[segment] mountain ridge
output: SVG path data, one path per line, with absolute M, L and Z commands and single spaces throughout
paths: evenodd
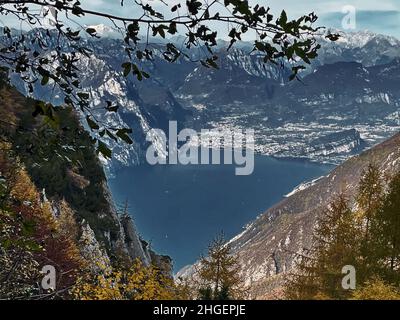
M 378 145 L 351 158 L 331 171 L 328 175 L 315 180 L 293 191 L 284 199 L 264 212 L 246 226 L 242 232 L 228 241 L 232 249 L 232 253 L 238 256 L 242 275 L 246 283 L 250 288 L 251 297 L 257 299 L 277 299 L 282 298 L 282 288 L 285 282 L 285 277 L 295 269 L 297 258 L 304 248 L 311 248 L 313 230 L 319 216 L 335 195 L 343 191 L 354 201 L 354 197 L 361 174 L 366 167 L 371 163 L 379 164 L 380 171 L 389 176 L 400 170 L 400 132 Z M 177 277 L 190 277 L 193 272 L 193 266 L 188 266 L 177 272 Z
M 227 52 L 222 44 L 217 48 L 221 70 L 212 70 L 201 67 L 182 57 L 172 65 L 162 58 L 161 44 L 154 44 L 156 49 L 154 59 L 143 64 L 143 68 L 151 75 L 150 79 L 140 82 L 132 78 L 126 78 L 122 75 L 121 64 L 124 60 L 121 41 L 110 38 L 92 40 L 88 39 L 81 40 L 94 50 L 90 58 L 82 57 L 79 67 L 87 73 L 82 79 L 83 89 L 91 93 L 94 108 L 98 109 L 112 98 L 121 106 L 119 114 L 109 113 L 103 115 L 110 126 L 131 127 L 134 132 L 132 145 L 122 147 L 110 139 L 106 141 L 114 151 L 115 159 L 111 163 L 103 159 L 108 169 L 138 164 L 144 160 L 144 152 L 149 143 L 144 139 L 150 128 L 159 128 L 168 132 L 168 120 L 177 120 L 181 127 L 204 128 L 236 128 L 253 127 L 256 131 L 256 152 L 279 157 L 304 157 L 316 138 L 329 140 L 333 133 L 348 132 L 353 128 L 358 131 L 367 148 L 390 136 L 400 124 L 400 120 L 396 112 L 399 100 L 396 88 L 398 81 L 396 74 L 400 43 L 397 39 L 377 34 L 376 33 L 343 33 L 340 41 L 334 45 L 321 38 L 322 45 L 319 55 L 302 75 L 302 83 L 287 81 L 290 65 L 282 68 L 271 65 L 264 65 L 257 54 L 251 52 L 251 46 L 241 45 Z M 337 152 L 324 152 L 312 155 L 311 160 L 338 164 L 357 152 L 361 143 L 356 139 L 348 143 L 350 135 L 342 142 L 338 141 Z M 358 100 L 354 102 L 351 77 L 339 72 L 346 63 L 354 69 L 361 81 L 357 80 Z M 50 102 L 56 105 L 62 102 L 62 96 L 58 93 L 51 95 L 49 89 L 36 85 L 36 98 L 44 100 L 52 97 Z M 321 92 L 317 96 L 310 85 L 303 85 L 320 74 L 324 76 L 314 82 Z M 355 114 L 364 115 L 369 112 L 377 116 L 372 120 L 363 117 L 362 121 L 355 121 Z M 381 91 L 372 90 L 366 81 L 370 76 L 365 70 L 374 74 L 373 84 Z M 334 101 L 331 91 L 331 80 L 342 100 Z M 13 78 L 20 92 L 28 93 L 24 86 Z M 392 63 L 393 72 L 384 69 L 385 63 L 389 68 Z M 37 31 L 31 31 L 27 36 L 36 36 Z M 342 106 L 348 106 L 348 110 L 344 115 Z M 324 106 L 316 109 L 316 105 Z
M 55 115 L 59 122 L 54 132 L 50 130 L 45 131 L 45 137 L 41 136 L 42 132 L 38 130 L 42 122 L 41 117 L 35 118 L 31 115 L 36 105 L 40 102 L 23 96 L 9 84 L 3 71 L 0 75 L 0 99 L 1 111 L 0 134 L 2 141 L 9 143 L 37 189 L 41 191 L 42 205 L 49 204 L 52 209 L 52 213 L 56 219 L 64 202 L 72 209 L 75 222 L 79 228 L 79 233 L 94 247 L 98 247 L 105 260 L 113 260 L 121 254 L 125 255 L 132 261 L 139 259 L 146 267 L 153 263 L 157 265 L 167 273 L 171 273 L 172 267 L 170 257 L 157 255 L 146 242 L 142 240 L 132 218 L 128 214 L 120 215 L 113 200 L 102 166 L 97 156 L 90 136 L 80 124 L 78 118 L 72 109 L 60 106 L 54 109 Z

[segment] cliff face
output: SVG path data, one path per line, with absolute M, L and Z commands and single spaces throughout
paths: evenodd
M 21 161 L 38 190 L 42 190 L 43 202 L 50 202 L 55 217 L 64 199 L 74 212 L 74 217 L 80 229 L 80 234 L 91 239 L 87 239 L 95 247 L 101 248 L 106 260 L 115 258 L 122 253 L 131 260 L 138 258 L 146 265 L 155 264 L 167 271 L 171 269 L 171 261 L 151 251 L 146 243 L 142 241 L 130 217 L 119 217 L 108 187 L 102 165 L 98 159 L 90 136 L 81 126 L 78 119 L 70 108 L 57 107 L 52 110 L 57 121 L 51 129 L 41 126 L 44 117 L 32 117 L 32 113 L 40 102 L 24 97 L 4 80 L 0 79 L 0 137 L 10 143 L 12 149 Z
M 163 255 L 159 255 L 151 249 L 148 243 L 142 239 L 140 237 L 131 216 L 127 215 L 123 215 L 120 219 L 122 230 L 125 236 L 124 240 L 124 244 L 129 256 L 133 259 L 139 259 L 146 265 L 154 265 L 159 267 L 164 273 L 168 275 L 172 275 L 172 261 L 170 257 Z
M 252 297 L 257 298 L 272 298 L 280 296 L 280 290 L 287 272 L 291 271 L 295 265 L 296 254 L 304 248 L 310 248 L 313 230 L 317 218 L 335 194 L 343 190 L 350 196 L 354 196 L 363 170 L 369 163 L 374 163 L 379 165 L 383 173 L 389 175 L 400 169 L 400 133 L 385 142 L 361 154 L 350 159 L 335 169 L 328 175 L 308 185 L 304 188 L 300 188 L 282 201 L 268 210 L 247 226 L 243 232 L 230 241 L 234 252 L 239 255 L 244 277 L 248 285 L 251 285 Z

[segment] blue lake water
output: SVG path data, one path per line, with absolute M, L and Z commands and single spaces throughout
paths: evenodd
M 302 182 L 310 180 L 326 174 L 333 168 L 329 165 L 312 163 L 305 161 L 275 159 L 267 156 L 256 155 L 253 175 L 245 176 L 235 176 L 234 165 L 144 165 L 122 168 L 109 182 L 116 204 L 128 200 L 131 213 L 142 238 L 151 243 L 153 249 L 162 254 L 166 254 L 172 257 L 175 271 L 186 265 L 194 262 L 201 253 L 205 253 L 208 243 L 222 230 L 228 239 L 241 232 L 243 226 L 277 202 Z

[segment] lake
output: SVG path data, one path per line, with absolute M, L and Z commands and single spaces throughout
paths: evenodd
M 280 200 L 302 182 L 316 178 L 326 174 L 333 168 L 329 165 L 297 160 L 284 160 L 256 154 L 254 172 L 248 176 L 235 176 L 234 165 L 142 165 L 120 169 L 109 182 L 116 203 L 121 204 L 128 200 L 130 212 L 143 239 L 150 242 L 153 249 L 161 254 L 167 254 L 173 259 L 175 271 L 188 264 L 195 262 L 201 253 L 206 253 L 207 246 L 212 239 L 223 230 L 227 240 L 241 232 L 243 226 Z

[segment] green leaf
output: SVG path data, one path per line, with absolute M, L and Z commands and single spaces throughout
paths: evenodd
M 42 78 L 41 82 L 41 86 L 42 84 L 43 86 L 47 84 L 48 83 L 50 78 L 48 77 L 50 76 L 44 75 Z
M 171 13 L 172 12 L 178 11 L 176 10 L 182 6 L 180 4 L 176 4 L 178 5 L 174 5 L 171 9 Z
M 117 105 L 113 105 L 111 101 L 107 101 L 107 106 L 104 108 L 109 112 L 117 112 L 119 108 L 119 105 L 115 104 Z
M 106 128 L 106 133 L 108 137 L 112 139 L 116 142 L 117 142 L 117 139 L 114 134 L 113 134 L 108 130 Z
M 91 119 L 89 115 L 86 118 L 86 120 L 89 126 L 92 131 L 94 130 L 98 130 L 99 129 L 99 125 L 94 121 Z
M 133 64 L 131 64 L 133 74 L 135 74 L 138 80 L 141 81 L 143 80 L 143 76 L 144 76 L 142 71 L 139 69 L 137 65 Z
M 214 58 L 208 58 L 206 61 L 207 64 L 211 67 L 216 69 L 220 69 L 219 68 L 216 62 L 215 63 L 216 57 L 212 57 Z
M 123 72 L 124 76 L 127 77 L 131 71 L 132 69 L 132 64 L 130 62 L 126 62 L 122 64 Z
M 88 28 L 87 27 L 86 32 L 93 36 L 94 35 L 96 34 L 96 29 L 92 28 Z
M 100 153 L 106 158 L 110 159 L 112 155 L 112 152 L 103 142 L 99 141 L 98 142 L 97 152 Z
M 187 8 L 189 12 L 192 15 L 197 15 L 202 5 L 202 2 L 195 0 L 187 0 L 186 3 Z
M 84 13 L 81 7 L 77 5 L 74 5 L 72 8 L 72 12 L 71 10 L 72 14 L 73 14 L 77 16 L 84 15 Z M 79 3 L 78 1 L 77 3 Z
M 177 33 L 177 26 L 176 22 L 172 22 L 169 26 L 168 31 L 168 33 L 172 34 L 172 35 L 176 33 Z
M 287 19 L 288 21 L 287 15 L 285 10 L 282 10 L 281 15 L 279 21 L 282 27 L 286 25 L 287 23 Z
M 80 99 L 85 100 L 89 99 L 90 96 L 89 93 L 85 92 L 78 92 L 77 94 Z
M 131 138 L 130 138 L 128 134 L 133 132 L 132 131 L 132 130 L 128 128 L 123 128 L 125 129 L 119 129 L 116 131 L 116 135 L 125 142 L 129 144 L 132 144 L 133 142 Z

